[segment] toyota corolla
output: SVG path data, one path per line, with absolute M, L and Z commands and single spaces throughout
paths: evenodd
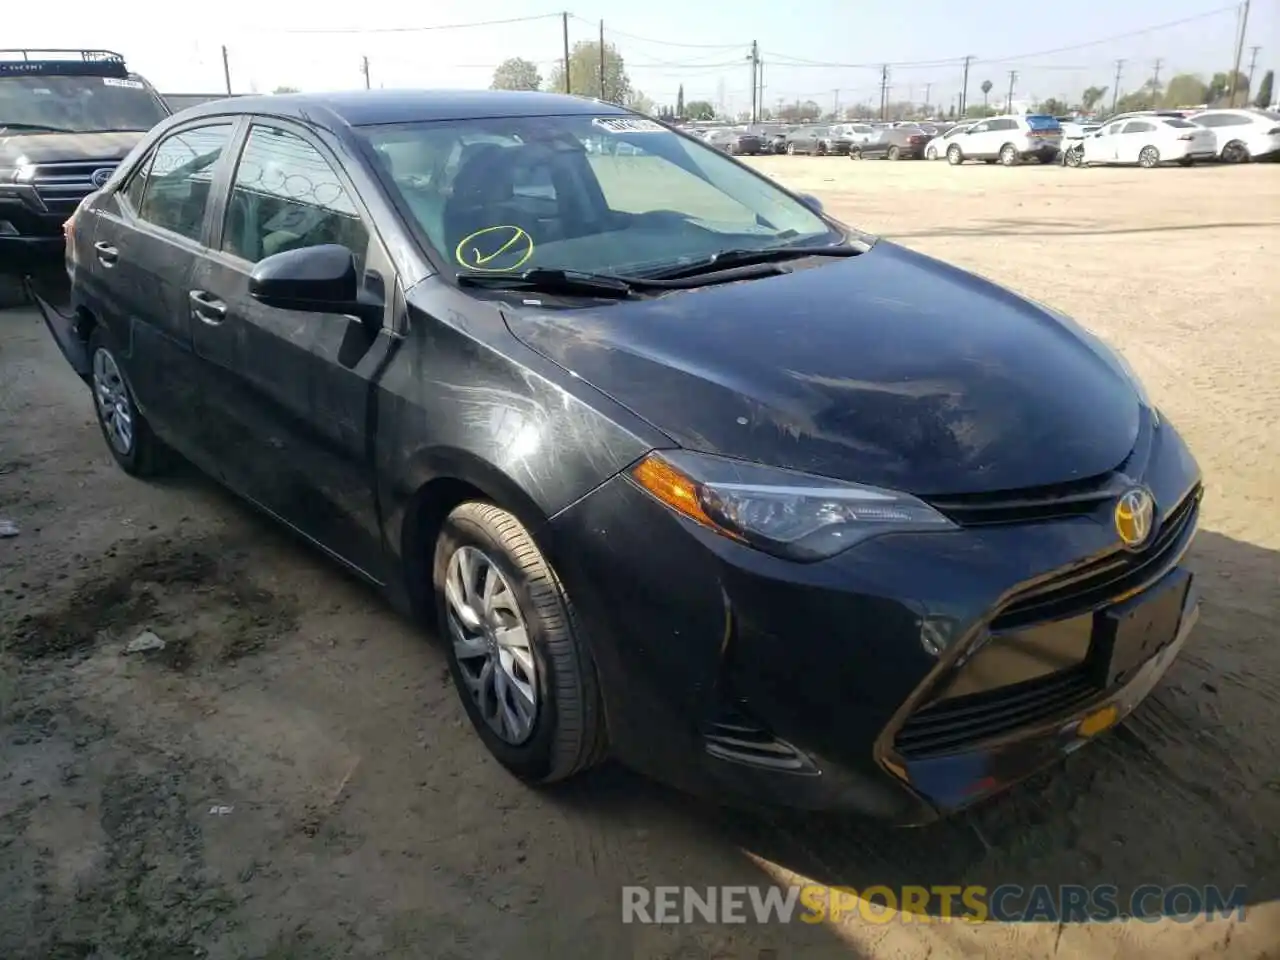
M 1118 355 L 1067 317 L 972 274 L 848 227 L 730 157 L 654 121 L 596 101 L 539 93 L 376 92 L 238 98 L 189 109 L 154 129 L 67 224 L 69 289 L 37 291 L 51 333 L 91 389 L 107 448 L 127 472 L 155 473 L 176 451 L 439 629 L 462 703 L 483 743 L 505 767 L 532 783 L 562 780 L 612 755 L 665 781 L 722 799 L 858 811 L 903 822 L 925 822 L 995 793 L 1116 725 L 1153 688 L 1185 641 L 1199 607 L 1183 558 L 1196 528 L 1202 485 L 1194 458 Z

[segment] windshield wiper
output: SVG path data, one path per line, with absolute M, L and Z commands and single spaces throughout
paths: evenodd
M 746 265 L 774 263 L 787 260 L 818 256 L 833 257 L 851 257 L 864 252 L 858 246 L 838 244 L 833 245 L 730 249 L 718 252 L 701 259 L 648 274 L 647 279 L 675 279 L 694 276 Z
M 0 130 L 10 129 L 19 130 L 38 131 L 56 133 L 75 133 L 72 129 L 48 125 L 14 122 L 0 121 Z
M 552 268 L 532 268 L 523 272 L 501 273 L 464 272 L 457 275 L 459 285 L 502 290 L 527 290 L 556 294 L 623 299 L 630 296 L 634 288 L 630 281 L 604 274 L 597 274 Z

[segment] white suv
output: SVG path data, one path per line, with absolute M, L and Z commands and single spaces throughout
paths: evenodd
M 969 159 L 991 162 L 998 160 L 1005 166 L 1011 166 L 1024 159 L 1038 158 L 1043 164 L 1055 160 L 1061 146 L 1062 129 L 1055 117 L 1036 115 L 1007 115 L 990 118 L 974 124 L 966 131 L 956 136 L 946 149 L 947 160 L 953 165 L 958 165 Z
M 1236 109 L 1209 110 L 1190 115 L 1187 119 L 1214 132 L 1218 157 L 1225 162 L 1247 162 L 1251 159 L 1260 159 L 1280 152 L 1280 111 L 1247 108 Z

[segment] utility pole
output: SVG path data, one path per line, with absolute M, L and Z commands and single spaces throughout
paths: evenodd
M 1113 89 L 1113 101 L 1111 111 L 1113 115 L 1116 111 L 1118 99 L 1119 86 L 1123 67 L 1126 61 L 1123 58 L 1116 60 L 1116 70 Z
M 887 116 L 887 102 L 889 69 L 887 64 L 882 66 L 881 88 L 880 101 L 880 118 L 883 122 Z
M 1234 61 L 1234 66 L 1230 80 L 1230 99 L 1229 106 L 1234 107 L 1240 71 L 1244 43 L 1247 31 L 1248 20 L 1250 9 L 1250 0 L 1244 0 L 1241 22 Z
M 606 100 L 606 66 L 605 47 L 604 22 L 601 18 L 599 26 L 599 68 L 600 72 L 599 95 L 601 100 Z
M 924 112 L 927 118 L 930 114 L 930 96 L 933 83 L 929 82 L 925 84 L 925 95 Z
M 1006 108 L 1006 113 L 1012 113 L 1012 102 L 1015 85 L 1016 80 L 1018 76 L 1017 71 L 1009 70 L 1009 84 Z
M 757 110 L 759 114 L 758 120 L 763 122 L 763 113 L 765 108 L 763 99 L 765 87 L 764 80 L 764 64 L 763 59 L 758 60 L 757 77 L 758 81 L 757 86 L 758 91 L 757 100 Z
M 569 39 L 569 30 L 568 26 L 569 12 L 563 12 L 562 17 L 563 55 L 564 83 L 564 93 L 571 94 L 570 60 Z
M 1253 92 L 1253 81 L 1257 58 L 1261 47 L 1256 45 L 1250 48 L 1251 56 L 1247 78 L 1248 78 L 1248 88 L 1245 98 L 1247 107 L 1248 93 Z
M 1151 92 L 1153 96 L 1158 92 L 1160 84 L 1160 74 L 1163 62 L 1163 58 L 1157 58 L 1154 63 L 1153 75 L 1151 83 Z
M 966 116 L 967 106 L 967 93 L 970 63 L 974 59 L 972 55 L 964 57 L 964 69 L 962 90 L 960 95 L 959 106 L 959 116 L 961 120 Z
M 228 50 L 227 45 L 222 45 L 221 49 L 221 53 L 224 71 L 225 92 L 228 96 L 232 96 L 231 75 L 230 77 Z
M 371 88 L 369 64 L 369 60 L 368 56 L 363 56 L 361 64 L 361 72 L 364 78 L 365 86 L 366 90 Z
M 753 40 L 749 57 L 751 65 L 752 94 L 750 120 L 752 124 L 756 124 L 759 104 L 759 52 L 758 43 Z
M 840 91 L 838 88 L 833 91 L 833 120 L 838 122 L 840 118 L 839 115 L 839 107 Z

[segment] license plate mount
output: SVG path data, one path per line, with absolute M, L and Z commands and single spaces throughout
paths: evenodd
M 1094 648 L 1091 657 L 1097 680 L 1106 688 L 1126 682 L 1146 662 L 1177 637 L 1192 578 L 1190 571 L 1176 570 L 1162 582 L 1135 597 L 1116 606 L 1100 611 L 1095 618 Z

